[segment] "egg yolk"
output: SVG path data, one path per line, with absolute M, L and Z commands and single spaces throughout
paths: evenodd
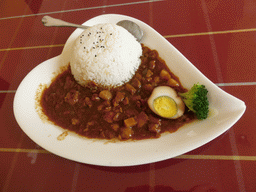
M 161 116 L 167 118 L 173 117 L 177 112 L 177 105 L 175 101 L 171 98 L 167 96 L 163 96 L 156 98 L 153 102 L 153 106 L 156 112 Z

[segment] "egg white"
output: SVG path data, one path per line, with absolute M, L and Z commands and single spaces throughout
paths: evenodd
M 168 118 L 171 119 L 176 119 L 180 117 L 184 114 L 185 110 L 185 105 L 184 103 L 177 93 L 173 88 L 166 86 L 159 86 L 154 89 L 151 95 L 148 100 L 148 104 L 151 110 L 158 115 L 160 116 L 162 115 L 158 114 L 154 107 L 154 100 L 159 97 L 164 96 L 170 97 L 172 99 L 176 102 L 177 108 L 177 113 L 173 116 Z

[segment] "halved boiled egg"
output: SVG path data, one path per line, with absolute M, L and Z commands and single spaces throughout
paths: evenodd
M 148 100 L 148 104 L 151 110 L 158 115 L 165 118 L 174 119 L 178 118 L 184 114 L 185 109 L 185 105 L 181 98 L 179 97 L 177 93 L 173 88 L 166 86 L 159 86 L 154 89 L 151 95 Z

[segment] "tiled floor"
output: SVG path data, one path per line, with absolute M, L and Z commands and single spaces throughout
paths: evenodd
M 45 0 L 35 1 L 20 0 L 14 1 L 2 0 L 0 4 L 0 27 L 0 124 L 0 190 L 5 191 L 148 191 L 250 191 L 256 191 L 256 150 L 255 133 L 256 115 L 255 108 L 256 78 L 255 74 L 256 48 L 256 2 L 251 0 L 233 1 L 216 0 L 208 1 L 191 1 L 187 0 L 181 1 L 164 0 L 152 1 L 121 0 L 86 1 L 82 0 L 70 1 L 49 1 Z M 42 62 L 60 54 L 67 39 L 74 30 L 73 28 L 45 28 L 41 22 L 43 16 L 48 15 L 68 21 L 80 24 L 93 17 L 110 13 L 121 14 L 134 17 L 150 25 L 171 43 L 207 77 L 225 91 L 244 101 L 247 107 L 246 111 L 242 118 L 224 134 L 207 144 L 195 150 L 181 156 L 160 162 L 132 167 L 102 167 L 78 163 L 59 157 L 44 150 L 25 135 L 15 120 L 13 112 L 13 101 L 15 93 L 20 83 L 27 73 Z

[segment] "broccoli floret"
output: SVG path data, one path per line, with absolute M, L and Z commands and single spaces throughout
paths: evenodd
M 206 119 L 208 115 L 209 109 L 209 102 L 207 96 L 208 91 L 205 87 L 204 85 L 201 85 L 197 83 L 198 84 L 194 84 L 192 88 L 187 92 L 183 93 L 179 93 L 185 104 L 189 109 L 195 113 L 198 119 Z

